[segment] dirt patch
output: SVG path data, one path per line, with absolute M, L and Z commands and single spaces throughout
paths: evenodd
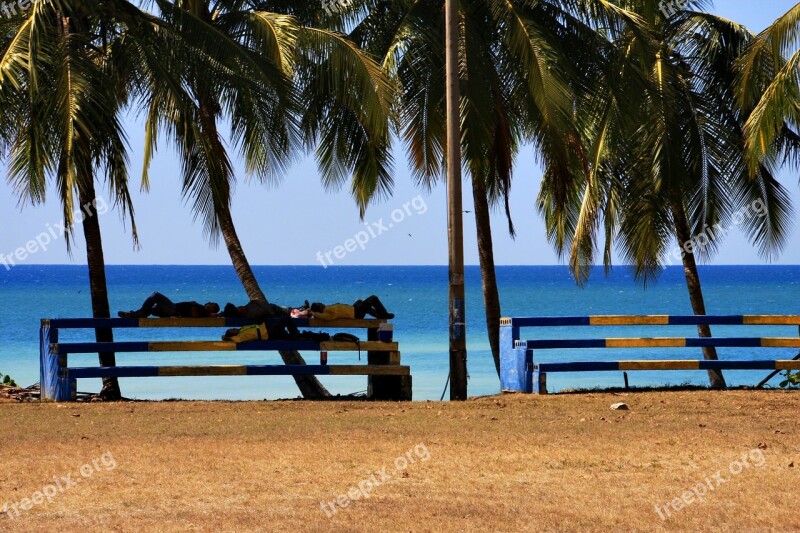
M 61 475 L 77 478 L 85 465 L 99 464 L 91 476 L 13 518 L 0 513 L 0 530 L 25 531 L 48 528 L 135 531 L 360 531 L 723 530 L 800 530 L 800 515 L 790 511 L 800 505 L 800 432 L 798 428 L 799 394 L 781 391 L 694 392 L 601 393 L 540 397 L 519 395 L 478 398 L 462 403 L 293 402 L 33 403 L 0 405 L 0 507 L 30 498 Z M 105 454 L 112 454 L 115 468 L 103 468 Z M 624 401 L 630 410 L 612 410 L 610 405 Z M 700 498 L 699 485 L 708 487 Z

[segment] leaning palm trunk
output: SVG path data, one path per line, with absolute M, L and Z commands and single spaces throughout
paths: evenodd
M 110 318 L 110 310 L 106 280 L 104 256 L 100 228 L 96 206 L 96 194 L 93 182 L 93 176 L 89 176 L 79 185 L 79 199 L 81 208 L 84 212 L 83 228 L 86 245 L 93 315 L 94 318 Z M 121 392 L 117 377 L 103 377 L 103 384 L 100 395 L 103 399 L 114 401 L 121 399 Z M 113 331 L 109 328 L 97 328 L 95 332 L 96 342 L 113 342 Z M 115 353 L 111 352 L 99 353 L 99 362 L 101 367 L 111 367 L 116 366 Z
M 227 249 L 236 272 L 250 300 L 267 302 L 267 299 L 260 288 L 247 258 L 244 252 L 233 222 L 229 209 L 217 214 L 221 232 Z
M 487 329 L 490 346 L 498 377 L 500 374 L 499 333 L 499 323 L 501 312 L 493 253 L 493 244 L 491 230 L 490 212 L 485 183 L 480 179 L 473 177 L 472 182 L 477 238 Z
M 683 249 L 682 256 L 685 276 L 691 304 L 695 315 L 707 315 L 701 285 L 694 254 Z M 673 212 L 676 234 L 680 246 L 691 241 L 692 237 L 686 219 L 683 207 L 675 206 Z M 711 389 L 726 389 L 726 383 L 722 372 L 718 370 L 708 370 Z M 715 347 L 702 347 L 703 355 L 705 360 L 717 360 L 718 356 Z M 704 324 L 696 326 L 700 337 L 712 337 L 710 325 Z
M 258 283 L 239 239 L 230 209 L 223 201 L 218 201 L 215 213 L 220 232 L 227 248 L 234 268 L 249 299 L 266 303 L 267 298 Z M 200 114 L 203 126 L 208 136 L 215 145 L 215 152 L 221 154 L 225 152 L 219 140 L 215 110 L 220 107 L 204 100 L 200 104 Z M 315 376 L 294 376 L 294 380 L 304 398 L 316 399 L 330 397 L 330 393 Z M 291 350 L 280 350 L 281 358 L 286 365 L 305 365 L 305 361 L 298 351 Z M 220 189 L 227 190 L 227 180 Z
M 261 289 L 243 250 L 242 246 L 235 228 L 230 210 L 227 205 L 227 198 L 218 198 L 215 207 L 215 216 L 235 270 L 250 300 L 267 302 L 267 298 Z M 200 115 L 203 127 L 207 134 L 214 144 L 214 151 L 219 154 L 224 154 L 224 147 L 220 144 L 216 119 L 217 107 L 209 98 L 201 98 L 200 105 Z M 293 376 L 304 398 L 320 398 L 329 397 L 330 393 L 315 376 Z M 305 361 L 297 351 L 279 351 L 285 365 L 306 365 Z M 220 184 L 220 190 L 228 191 L 227 175 Z
M 234 268 L 249 299 L 261 302 L 266 302 L 267 298 L 258 283 L 239 239 L 229 208 L 218 208 L 216 215 L 219 225 L 220 232 L 227 248 Z M 314 399 L 330 397 L 330 393 L 316 376 L 294 376 L 294 380 L 304 398 Z M 305 361 L 298 351 L 291 350 L 280 350 L 281 358 L 286 365 L 305 365 Z M 204 125 L 211 134 L 211 139 L 218 139 L 216 121 L 211 114 L 205 112 L 204 117 L 212 117 L 205 121 Z M 201 104 L 201 109 L 207 109 L 211 106 Z
M 250 300 L 267 302 L 267 298 L 261 289 L 253 273 L 240 242 L 229 210 L 224 210 L 218 214 L 220 229 L 234 267 L 241 281 Z M 301 375 L 294 375 L 294 379 L 304 398 L 315 399 L 330 397 L 330 393 L 315 376 Z M 284 363 L 288 365 L 305 365 L 306 363 L 302 356 L 296 351 L 280 350 L 280 354 Z

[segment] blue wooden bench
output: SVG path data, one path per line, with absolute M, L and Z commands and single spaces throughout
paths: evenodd
M 217 328 L 212 336 L 219 339 L 226 329 L 253 324 L 251 320 L 236 318 L 175 318 L 113 319 L 46 319 L 41 321 L 40 338 L 40 382 L 42 398 L 60 401 L 72 401 L 76 399 L 78 379 L 110 377 L 216 376 L 275 375 L 368 375 L 368 397 L 372 399 L 412 400 L 410 367 L 401 365 L 397 342 L 382 342 L 378 340 L 378 327 L 387 321 L 382 319 L 340 320 L 324 321 L 312 319 L 292 319 L 298 328 L 330 329 L 367 329 L 367 341 L 352 342 L 297 340 L 276 340 L 254 341 L 239 344 L 223 341 L 167 341 L 59 342 L 59 331 L 66 330 L 108 328 L 113 330 L 139 328 L 159 329 L 168 328 Z M 266 364 L 262 365 L 126 366 L 105 367 L 89 366 L 69 366 L 69 355 L 76 354 L 165 352 L 198 352 L 275 351 L 279 350 L 313 351 L 317 352 L 364 351 L 367 355 L 367 364 L 341 365 L 316 364 L 302 365 Z
M 800 337 L 732 337 L 692 338 L 675 337 L 665 338 L 602 338 L 566 339 L 555 335 L 548 339 L 525 340 L 520 336 L 521 328 L 531 327 L 552 329 L 583 326 L 695 326 L 700 324 L 734 326 L 800 326 L 800 315 L 782 315 L 673 316 L 669 315 L 636 316 L 596 316 L 502 318 L 500 324 L 501 362 L 501 386 L 504 391 L 546 394 L 548 373 L 659 370 L 800 370 L 800 360 L 720 360 L 716 361 L 698 360 L 637 360 L 597 361 L 585 356 L 589 360 L 570 362 L 537 362 L 534 356 L 536 351 L 562 349 L 623 349 L 707 347 L 800 348 Z

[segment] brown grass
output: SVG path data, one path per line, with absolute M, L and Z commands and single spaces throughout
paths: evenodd
M 347 531 L 612 530 L 800 530 L 800 444 L 798 422 L 800 395 L 787 392 L 725 392 L 693 392 L 490 397 L 462 403 L 205 403 L 197 402 L 98 404 L 0 404 L 0 504 L 18 502 L 53 482 L 53 476 L 77 475 L 80 466 L 111 451 L 118 467 L 100 470 L 82 482 L 16 518 L 0 517 L 0 528 L 12 531 L 55 530 Z M 761 443 L 765 465 L 752 466 L 692 504 L 662 521 L 655 510 L 728 466 Z M 393 478 L 327 518 L 319 504 L 336 498 L 384 467 Z M 394 475 L 394 460 L 410 450 L 415 462 Z M 611 411 L 609 405 L 622 400 L 630 405 L 631 411 Z M 424 448 L 413 449 L 422 442 L 430 456 L 423 462 Z

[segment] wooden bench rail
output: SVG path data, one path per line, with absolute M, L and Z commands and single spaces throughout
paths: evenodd
M 501 318 L 500 326 L 525 327 L 583 326 L 631 326 L 654 325 L 786 325 L 800 325 L 800 315 L 645 315 L 593 315 L 589 316 L 545 317 L 509 317 Z
M 268 319 L 264 321 L 255 321 L 243 318 L 158 318 L 124 319 L 120 318 L 98 319 L 71 318 L 65 319 L 42 319 L 42 326 L 56 329 L 133 328 L 203 328 L 207 327 L 224 328 L 231 328 L 263 323 L 272 324 L 279 323 L 283 319 Z M 304 318 L 300 319 L 289 319 L 299 328 L 311 327 L 318 328 L 376 328 L 387 321 L 383 319 L 348 319 L 324 320 Z
M 204 376 L 233 376 L 258 375 L 265 376 L 288 375 L 353 375 L 410 376 L 410 370 L 409 366 L 359 365 L 203 365 L 201 366 L 130 366 L 108 367 L 75 367 L 66 369 L 66 379 L 113 377 Z
M 547 363 L 534 364 L 533 375 L 533 392 L 540 394 L 547 394 L 547 373 L 555 373 L 595 371 L 608 371 L 691 370 L 800 370 L 800 360 L 738 360 L 734 361 L 714 360 L 647 360 L 645 361 L 617 361 L 595 362 Z
M 733 361 L 711 360 L 643 360 L 637 361 L 578 362 L 560 363 L 542 363 L 534 365 L 534 371 L 544 373 L 595 371 L 637 371 L 660 370 L 800 370 L 800 360 L 739 360 Z
M 60 354 L 73 354 L 106 352 L 127 353 L 160 352 L 257 351 L 270 351 L 289 350 L 306 351 L 398 351 L 398 343 L 394 342 L 366 341 L 357 342 L 339 341 L 325 341 L 321 342 L 300 340 L 296 341 L 288 340 L 268 341 L 251 341 L 237 344 L 229 341 L 175 341 L 88 343 L 59 343 L 51 345 L 51 351 Z
M 515 348 L 533 349 L 602 348 L 652 348 L 656 347 L 665 348 L 707 347 L 738 347 L 771 348 L 779 347 L 794 348 L 800 348 L 800 338 L 773 338 L 755 337 L 739 338 L 711 337 L 709 338 L 616 338 L 594 339 L 563 339 L 515 341 Z

